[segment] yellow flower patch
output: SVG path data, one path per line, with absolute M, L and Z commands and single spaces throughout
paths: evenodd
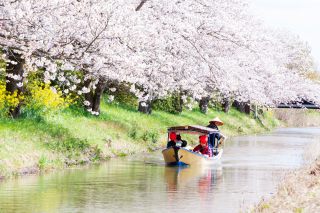
M 15 91 L 12 95 L 11 93 L 6 91 L 6 87 L 4 82 L 2 81 L 0 81 L 0 110 L 2 110 L 7 109 L 11 107 L 16 107 L 23 99 L 24 101 L 24 96 L 20 94 L 21 95 L 18 95 L 18 91 Z
M 33 84 L 30 88 L 31 97 L 30 98 L 27 105 L 32 108 L 37 109 L 44 108 L 50 110 L 55 109 L 59 109 L 67 107 L 68 103 L 67 102 L 62 95 L 62 92 L 58 90 L 51 88 L 49 84 L 45 84 L 41 83 L 43 84 Z

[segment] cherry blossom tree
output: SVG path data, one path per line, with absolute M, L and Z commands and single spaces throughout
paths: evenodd
M 139 110 L 147 113 L 151 112 L 152 101 L 174 92 L 183 92 L 197 100 L 201 100 L 204 107 L 213 96 L 221 101 L 227 110 L 233 100 L 240 102 L 271 106 L 281 102 L 287 102 L 304 98 L 320 103 L 316 90 L 319 85 L 305 79 L 302 74 L 313 67 L 309 48 L 296 37 L 289 34 L 268 29 L 248 13 L 247 4 L 239 0 L 165 0 L 161 1 L 151 0 L 122 0 L 118 1 L 90 0 L 55 0 L 51 1 L 19 0 L 0 0 L 0 48 L 5 52 L 2 56 L 7 62 L 7 90 L 11 92 L 17 90 L 22 93 L 24 80 L 30 71 L 41 67 L 44 71 L 44 82 L 58 81 L 65 93 L 74 92 L 84 96 L 84 106 L 93 114 L 99 114 L 101 97 L 109 79 L 128 83 L 131 87 L 131 92 L 135 93 L 139 100 Z
M 129 9 L 134 11 L 135 5 L 132 3 L 128 5 L 125 1 L 111 1 L 109 2 L 89 0 L 85 1 L 68 0 L 62 1 L 17 1 L 3 0 L 0 7 L 1 23 L 0 45 L 5 53 L 3 57 L 9 63 L 13 62 L 18 67 L 26 67 L 24 74 L 18 73 L 7 73 L 8 77 L 16 76 L 22 82 L 28 71 L 41 67 L 45 69 L 44 78 L 44 82 L 49 82 L 57 79 L 69 87 L 66 92 L 77 89 L 79 94 L 87 94 L 91 109 L 94 113 L 98 113 L 100 99 L 106 78 L 122 78 L 124 69 L 131 66 L 126 63 L 129 62 L 126 56 L 132 52 L 121 39 L 120 35 L 126 31 L 124 23 L 126 22 L 126 15 Z M 63 70 L 81 70 L 83 73 L 83 83 L 73 76 L 74 81 L 71 81 L 64 76 Z M 14 55 L 15 60 L 10 60 L 10 55 Z M 8 85 L 16 83 L 8 80 Z M 82 88 L 79 88 L 79 83 L 81 83 Z

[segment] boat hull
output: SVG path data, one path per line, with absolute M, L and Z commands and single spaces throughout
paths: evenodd
M 223 150 L 219 150 L 219 154 L 213 157 L 208 157 L 204 155 L 197 153 L 187 149 L 183 148 L 175 149 L 177 148 L 169 147 L 171 148 L 164 149 L 162 152 L 164 159 L 165 163 L 168 165 L 182 165 L 180 164 L 194 165 L 205 164 L 217 162 L 221 157 Z

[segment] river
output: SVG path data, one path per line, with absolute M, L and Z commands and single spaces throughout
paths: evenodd
M 304 162 L 303 157 L 304 149 L 317 140 L 320 135 L 320 128 L 289 128 L 276 130 L 272 133 L 263 135 L 236 137 L 227 141 L 222 158 L 220 163 L 206 167 L 165 167 L 160 150 L 154 153 L 118 159 L 113 159 L 103 164 L 65 170 L 38 176 L 28 176 L 0 182 L 0 212 L 12 213 L 17 212 L 49 213 L 54 212 L 68 213 L 79 212 L 128 212 L 132 213 L 139 212 L 182 212 L 186 213 L 191 212 L 238 212 L 247 208 L 257 202 L 263 197 L 267 198 L 275 193 L 277 185 L 287 171 L 299 168 Z

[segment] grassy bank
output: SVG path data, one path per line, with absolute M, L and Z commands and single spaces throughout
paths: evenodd
M 168 126 L 193 124 L 200 125 L 207 125 L 209 120 L 218 115 L 226 124 L 220 129 L 228 136 L 257 133 L 267 131 L 278 125 L 271 112 L 266 112 L 264 116 L 261 116 L 262 123 L 247 115 L 241 113 L 232 108 L 228 114 L 221 112 L 212 110 L 206 115 L 202 114 L 196 109 L 192 111 L 184 111 L 181 115 L 176 115 L 160 111 L 155 111 L 150 115 L 141 114 L 134 109 L 103 103 L 102 108 L 101 115 L 98 117 L 91 116 L 80 110 L 73 110 L 69 109 L 62 112 L 42 116 L 28 115 L 23 118 L 14 120 L 10 119 L 0 118 L 0 176 L 4 177 L 8 176 L 32 173 L 53 169 L 62 168 L 72 165 L 104 160 L 111 157 L 128 155 L 143 151 L 148 151 L 165 146 L 166 142 L 166 130 Z

